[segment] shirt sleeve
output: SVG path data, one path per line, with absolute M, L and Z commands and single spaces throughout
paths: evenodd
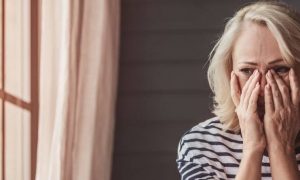
M 179 143 L 178 147 L 176 163 L 177 163 L 177 167 L 181 178 L 181 180 L 224 180 L 224 178 L 218 177 L 218 176 L 215 171 L 210 171 L 207 167 L 211 165 L 207 164 L 201 164 L 201 162 L 197 161 L 194 160 L 194 156 L 190 153 L 188 145 L 185 142 L 185 136 L 183 136 Z
M 216 174 L 213 172 L 209 172 L 204 169 L 201 165 L 202 164 L 197 164 L 192 162 L 180 160 L 177 160 L 178 169 L 181 177 L 181 180 L 213 180 L 217 179 L 215 177 Z

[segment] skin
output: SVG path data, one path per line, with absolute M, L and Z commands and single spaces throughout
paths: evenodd
M 250 180 L 261 179 L 261 163 L 264 150 L 267 149 L 270 159 L 272 179 L 276 179 L 295 180 L 300 178 L 294 150 L 296 145 L 296 138 L 300 129 L 299 96 L 299 82 L 294 68 L 283 60 L 277 41 L 267 27 L 253 23 L 246 22 L 241 33 L 235 42 L 232 55 L 233 65 L 233 70 L 231 76 L 231 95 L 235 105 L 243 139 L 243 156 L 236 179 Z

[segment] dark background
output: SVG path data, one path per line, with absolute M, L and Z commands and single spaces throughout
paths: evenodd
M 249 1 L 227 0 L 121 0 L 121 36 L 119 78 L 115 140 L 112 179 L 117 180 L 180 180 L 175 161 L 178 142 L 183 133 L 198 123 L 214 116 L 209 112 L 212 108 L 212 95 L 208 85 L 206 75 L 208 55 L 216 41 L 222 32 L 227 18 L 233 16 L 234 12 Z M 300 1 L 286 1 L 300 8 Z

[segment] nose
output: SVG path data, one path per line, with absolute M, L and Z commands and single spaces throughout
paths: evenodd
M 264 89 L 267 83 L 266 78 L 266 73 L 260 73 L 260 93 L 259 94 L 260 96 L 264 96 Z

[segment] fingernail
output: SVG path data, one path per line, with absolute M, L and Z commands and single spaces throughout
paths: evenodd
M 276 74 L 274 70 L 272 68 L 271 73 L 273 75 L 275 75 Z
M 259 75 L 259 74 L 258 70 L 255 70 L 254 73 L 255 76 Z
M 271 70 L 269 70 L 269 78 L 272 78 L 273 76 L 273 71 Z
M 270 71 L 268 70 L 267 74 L 266 72 L 266 77 L 269 78 L 270 78 Z

